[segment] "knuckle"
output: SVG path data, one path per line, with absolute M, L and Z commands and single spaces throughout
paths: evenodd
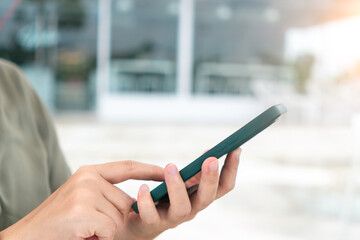
M 214 187 L 218 185 L 219 183 L 219 181 L 218 176 L 209 176 L 206 180 L 208 185 L 212 187 Z
M 201 198 L 197 200 L 197 208 L 198 210 L 202 210 L 206 208 L 208 206 L 213 202 L 213 200 L 209 201 L 210 200 L 206 200 L 202 198 Z
M 160 221 L 158 218 L 152 217 L 154 218 L 148 218 L 144 219 L 144 222 L 149 226 L 153 228 L 156 228 L 158 225 L 159 227 Z
M 192 213 L 194 214 L 189 215 L 188 220 L 189 221 L 193 220 L 196 216 L 196 213 Z
M 116 218 L 113 220 L 115 220 L 116 228 L 120 227 L 125 221 L 123 216 L 121 214 L 117 214 Z
M 80 169 L 77 171 L 76 178 L 75 180 L 77 184 L 88 184 L 97 181 L 97 178 L 93 171 L 87 169 L 89 169 L 88 167 L 84 167 L 84 169 Z
M 94 166 L 92 165 L 84 165 L 80 167 L 77 171 L 77 172 L 82 173 L 86 172 L 90 172 L 94 171 Z
M 169 187 L 170 188 L 172 188 L 172 190 L 174 193 L 178 193 L 183 192 L 183 189 L 186 188 L 184 183 L 181 179 L 181 182 L 180 180 L 175 182 L 170 182 Z M 182 178 L 180 176 L 176 176 L 180 179 Z
M 169 222 L 167 225 L 167 228 L 170 229 L 176 228 L 180 223 L 176 221 L 171 221 L 173 222 Z
M 232 191 L 235 187 L 235 183 L 234 182 L 230 182 L 232 183 L 229 183 L 227 188 L 228 192 Z
M 205 208 L 208 204 L 208 202 L 203 199 L 199 199 L 198 201 L 198 205 L 200 209 L 201 209 Z
M 127 209 L 130 209 L 133 203 L 133 199 L 129 196 L 127 196 L 126 199 L 126 203 L 125 204 Z
M 124 161 L 123 163 L 125 167 L 128 171 L 132 171 L 136 168 L 136 164 L 135 162 L 131 160 L 126 160 L 128 161 Z
M 117 205 L 117 207 L 120 213 L 124 215 L 126 215 L 131 211 L 131 207 L 133 203 L 133 201 L 130 196 L 125 196 L 127 197 L 121 197 L 121 199 L 119 199 L 119 201 Z
M 192 210 L 192 208 L 190 204 L 187 204 L 185 210 L 184 208 L 184 213 L 185 217 L 188 217 L 190 214 Z
M 231 182 L 228 182 L 225 184 L 224 185 L 223 189 L 224 187 L 224 192 L 228 193 L 229 192 L 233 190 L 235 186 L 235 183 Z
M 182 206 L 172 208 L 171 211 L 172 218 L 174 222 L 178 222 L 178 223 L 182 222 L 186 219 L 188 218 L 192 211 L 192 204 L 191 206 L 190 200 L 186 200 L 188 201 L 182 201 L 184 202 L 180 205 Z
M 74 204 L 71 208 L 70 214 L 70 218 L 78 220 L 78 219 L 83 217 L 88 211 L 86 207 L 82 204 L 78 203 L 79 204 Z
M 80 203 L 80 204 L 84 202 L 85 199 L 87 201 L 93 197 L 93 193 L 91 191 L 84 187 L 75 188 L 73 192 L 72 190 L 71 196 L 72 200 L 76 203 Z
M 182 220 L 186 218 L 187 217 L 189 213 L 188 213 L 186 209 L 185 211 L 183 210 L 178 211 L 180 210 L 176 211 L 173 214 L 173 219 L 176 221 Z

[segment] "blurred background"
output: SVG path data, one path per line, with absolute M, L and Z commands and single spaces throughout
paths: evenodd
M 0 56 L 19 65 L 43 100 L 54 115 L 61 144 L 69 164 L 73 171 L 82 165 L 130 159 L 163 166 L 172 161 L 181 168 L 273 104 L 284 103 L 289 111 L 281 120 L 245 145 L 243 149 L 236 188 L 229 195 L 216 202 L 194 220 L 161 235 L 159 239 L 272 239 L 276 240 L 323 239 L 358 239 L 360 234 L 360 147 L 360 46 L 360 2 L 356 0 L 311 0 L 301 1 L 269 0 L 16 0 L 0 0 Z M 134 197 L 141 182 L 129 181 L 118 185 Z M 149 182 L 153 188 L 157 183 Z

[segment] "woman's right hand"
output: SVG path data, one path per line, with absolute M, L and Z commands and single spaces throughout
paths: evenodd
M 18 222 L 0 233 L 0 240 L 33 240 L 42 239 L 53 240 L 57 239 L 68 240 L 77 239 L 81 240 L 86 239 L 112 240 L 116 232 L 126 221 L 133 202 L 131 197 L 113 185 L 129 179 L 154 180 L 164 181 L 164 169 L 154 165 L 150 165 L 132 161 L 123 161 L 121 162 L 116 162 L 82 167 L 75 173 L 56 191 L 51 195 L 39 206 Z

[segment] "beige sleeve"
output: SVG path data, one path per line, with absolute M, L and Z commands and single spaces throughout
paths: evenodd
M 45 147 L 47 154 L 47 158 L 49 169 L 49 179 L 52 193 L 67 180 L 71 176 L 71 172 L 66 162 L 58 141 L 57 135 L 52 117 L 46 108 L 44 104 L 40 99 L 28 82 L 26 82 L 29 88 L 33 108 L 33 112 L 35 116 L 37 127 L 41 138 Z
M 60 148 L 51 116 L 33 89 L 27 81 L 25 76 L 18 67 L 4 60 L 0 59 L 0 231 L 5 228 L 11 225 L 26 215 L 40 204 L 53 192 L 69 178 L 71 174 Z

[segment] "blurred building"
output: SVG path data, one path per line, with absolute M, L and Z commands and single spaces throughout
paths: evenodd
M 0 4 L 0 56 L 19 64 L 49 107 L 57 111 L 69 110 L 84 111 L 96 111 L 100 117 L 117 120 L 175 120 L 194 121 L 208 118 L 216 120 L 225 115 L 234 120 L 280 100 L 282 95 L 289 95 L 303 88 L 297 86 L 293 65 L 284 58 L 287 32 L 289 28 L 303 28 L 349 15 L 354 14 L 342 0 L 329 1 L 289 2 L 278 0 L 228 0 L 224 1 L 212 0 L 101 0 L 46 0 L 3 0 Z
M 331 21 L 304 28 L 294 28 L 289 30 L 286 36 L 285 55 L 288 60 L 301 62 L 303 66 L 308 65 L 311 69 L 308 75 L 309 80 L 306 87 L 308 89 L 315 115 L 312 116 L 312 121 L 315 122 L 322 118 L 329 122 L 348 123 L 353 116 L 354 112 L 360 112 L 360 104 L 353 100 L 357 98 L 360 88 L 359 84 L 360 74 L 360 49 L 358 45 L 360 41 L 360 33 L 355 30 L 360 28 L 360 16 L 354 16 L 338 20 Z M 310 66 L 309 62 L 313 62 Z
M 360 28 L 360 17 L 358 16 L 325 23 L 305 28 L 293 29 L 289 30 L 286 36 L 286 47 L 285 54 L 288 59 L 293 60 L 298 58 L 305 54 L 311 54 L 316 60 L 313 70 L 312 78 L 317 81 L 327 82 L 336 80 L 347 71 L 351 68 L 358 67 L 360 60 L 360 50 L 359 46 L 360 38 L 360 32 L 356 30 Z

